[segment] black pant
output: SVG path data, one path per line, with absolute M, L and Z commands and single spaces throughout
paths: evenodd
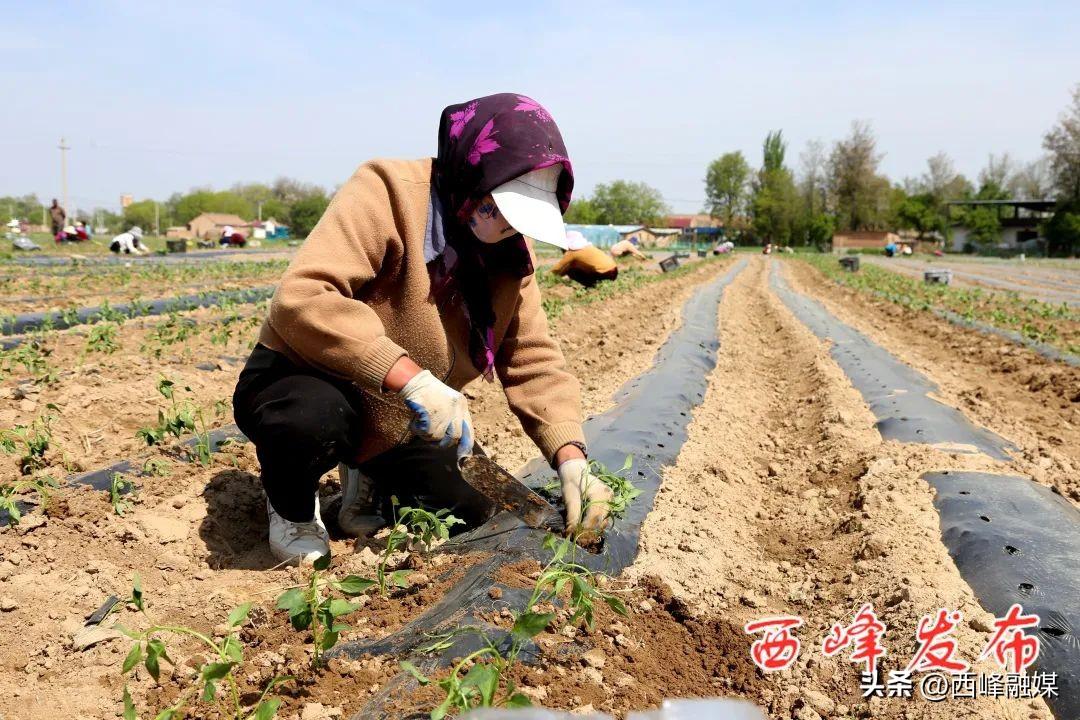
M 357 408 L 360 391 L 345 381 L 293 364 L 286 356 L 257 344 L 239 377 L 233 398 L 234 416 L 239 429 L 254 443 L 261 468 L 261 478 L 270 504 L 286 520 L 305 523 L 313 518 L 315 496 L 321 476 L 342 461 L 350 465 L 363 441 L 359 429 L 362 424 Z M 495 513 L 491 503 L 464 482 L 456 464 L 456 447 L 444 448 L 414 438 L 360 465 L 359 469 L 375 481 L 380 502 L 387 518 L 390 495 L 395 495 L 403 506 L 420 504 L 434 508 L 450 508 L 470 526 L 478 525 Z
M 618 273 L 618 268 L 614 268 L 610 270 L 600 273 L 576 269 L 571 269 L 567 271 L 567 277 L 587 288 L 593 287 L 601 281 L 617 279 Z

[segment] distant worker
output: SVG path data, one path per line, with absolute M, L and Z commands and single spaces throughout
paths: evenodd
M 57 199 L 53 199 L 49 212 L 51 220 L 51 227 L 54 238 L 59 235 L 64 227 L 66 219 L 66 212 L 63 208 L 59 206 Z
M 567 249 L 562 258 L 550 269 L 553 274 L 566 277 L 586 287 L 593 287 L 600 281 L 617 279 L 618 267 L 612 257 L 594 246 L 579 231 L 567 231 L 566 236 Z
M 913 250 L 911 245 L 905 243 L 901 247 L 901 251 L 902 255 L 909 256 L 913 254 Z
M 228 246 L 243 247 L 247 244 L 245 237 L 234 229 L 231 225 L 227 225 L 223 228 L 219 243 L 220 246 Z
M 146 254 L 150 251 L 141 241 L 143 233 L 140 227 L 134 226 L 126 232 L 118 235 L 113 238 L 109 248 L 113 252 L 119 254 L 134 254 L 139 255 Z
M 615 258 L 621 257 L 629 254 L 638 259 L 648 260 L 650 258 L 638 249 L 639 241 L 635 235 L 629 239 L 625 239 L 618 242 L 611 246 L 610 253 Z
M 885 255 L 888 257 L 894 257 L 897 253 L 898 248 L 895 242 L 890 241 L 884 248 Z
M 772 243 L 766 243 L 763 248 L 762 254 L 767 255 L 772 254 L 774 247 Z
M 77 221 L 74 228 L 75 235 L 77 236 L 78 241 L 89 241 L 90 237 L 89 230 L 83 221 Z
M 725 241 L 717 244 L 713 249 L 713 254 L 718 255 L 732 253 L 734 249 L 734 243 L 731 241 Z
M 65 225 L 55 236 L 55 242 L 58 244 L 62 242 L 79 242 L 81 240 L 74 225 Z

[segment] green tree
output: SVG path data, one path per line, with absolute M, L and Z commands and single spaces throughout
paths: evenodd
M 744 213 L 750 173 L 750 168 L 740 150 L 724 154 L 709 165 L 705 179 L 707 200 L 710 216 L 722 219 L 725 228 L 731 228 L 737 215 Z
M 155 228 L 155 217 L 157 217 L 159 226 L 163 229 L 168 227 L 170 218 L 166 207 L 158 205 L 156 201 L 149 199 L 144 199 L 130 204 L 123 211 L 123 229 L 127 229 L 133 226 L 138 226 L 148 233 L 152 233 Z
M 329 203 L 329 198 L 324 195 L 312 195 L 296 201 L 291 207 L 288 221 L 291 233 L 295 237 L 302 238 L 308 236 L 324 213 Z
M 969 228 L 968 239 L 973 245 L 984 247 L 992 247 L 1000 238 L 1001 225 L 996 207 L 973 207 L 966 212 L 964 223 Z
M 1044 225 L 1043 234 L 1047 240 L 1047 250 L 1049 255 L 1056 257 L 1074 257 L 1080 253 L 1080 206 L 1063 205 L 1058 207 L 1055 213 Z
M 272 218 L 280 222 L 286 222 L 290 215 L 290 207 L 282 200 L 275 198 L 271 198 L 262 203 L 261 217 L 264 221 Z
M 564 216 L 564 220 L 566 223 L 587 225 L 596 224 L 599 216 L 599 211 L 591 200 L 587 196 L 572 200 Z
M 768 133 L 763 144 L 763 164 L 754 184 L 751 204 L 752 227 L 755 233 L 762 241 L 784 244 L 791 242 L 797 214 L 799 201 L 792 174 L 783 164 L 786 153 L 786 144 L 783 140 L 781 131 Z
M 177 198 L 173 206 L 174 220 L 179 224 L 186 224 L 195 217 L 206 212 L 228 213 L 237 215 L 245 219 L 250 219 L 254 217 L 254 208 L 248 200 L 232 191 L 215 191 L 208 189 L 197 189 Z
M 43 205 L 35 194 L 28 194 L 23 196 L 6 196 L 0 197 L 0 217 L 5 222 L 13 218 L 35 224 L 42 222 L 42 215 Z
M 917 232 L 919 240 L 923 240 L 935 234 L 945 237 L 946 228 L 945 219 L 932 193 L 924 192 L 906 196 L 899 205 L 896 214 L 896 228 L 901 229 L 910 229 Z
M 1073 90 L 1071 104 L 1060 117 L 1058 123 L 1045 135 L 1043 145 L 1049 156 L 1051 174 L 1053 178 L 1057 199 L 1064 205 L 1070 207 L 1080 207 L 1080 83 Z
M 616 180 L 609 184 L 598 184 L 591 201 L 597 211 L 596 223 L 601 224 L 629 224 L 656 225 L 661 223 L 670 210 L 659 191 L 643 182 Z
M 838 230 L 859 230 L 876 229 L 883 224 L 882 217 L 888 206 L 889 181 L 876 173 L 882 156 L 877 152 L 875 136 L 869 124 L 863 121 L 854 121 L 849 137 L 835 143 L 829 159 L 829 180 L 830 194 L 835 205 Z

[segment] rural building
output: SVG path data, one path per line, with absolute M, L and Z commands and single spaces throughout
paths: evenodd
M 237 215 L 225 213 L 202 213 L 191 220 L 186 226 L 190 238 L 210 238 L 215 239 L 220 236 L 222 230 L 226 225 L 231 226 L 239 233 L 248 236 L 250 223 Z
M 1045 244 L 1045 239 L 1040 236 L 1040 225 L 1052 215 L 1056 203 L 1052 200 L 971 200 L 951 201 L 946 203 L 947 212 L 952 215 L 952 207 L 988 207 L 996 210 L 1000 225 L 999 241 L 993 244 L 994 249 L 1007 250 L 1034 250 L 1042 248 Z M 951 250 L 959 252 L 971 252 L 975 245 L 970 239 L 970 228 L 959 222 L 955 223 L 950 222 L 952 233 Z
M 722 220 L 713 217 L 707 214 L 695 214 L 691 215 L 671 215 L 667 217 L 666 227 L 671 228 L 678 229 L 699 228 L 721 228 L 723 225 Z
M 852 249 L 882 249 L 891 242 L 898 244 L 902 241 L 900 236 L 895 233 L 886 231 L 851 231 L 847 232 L 834 234 L 832 241 L 832 248 L 834 252 Z

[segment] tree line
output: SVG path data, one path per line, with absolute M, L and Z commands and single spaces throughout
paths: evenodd
M 135 201 L 118 213 L 103 209 L 79 210 L 72 219 L 105 226 L 109 232 L 117 232 L 137 225 L 150 232 L 159 227 L 162 233 L 170 226 L 183 226 L 202 213 L 211 212 L 235 214 L 247 220 L 273 219 L 288 226 L 294 237 L 305 237 L 322 215 L 330 201 L 329 192 L 320 186 L 283 177 L 271 183 L 239 183 L 227 190 L 216 191 L 208 187 L 194 188 L 185 193 L 175 193 L 164 201 L 145 199 Z M 35 222 L 40 221 L 44 207 L 35 194 L 18 197 L 0 197 L 0 212 Z
M 820 141 L 811 141 L 800 156 L 797 172 L 787 163 L 787 145 L 781 131 L 768 132 L 763 142 L 761 166 L 754 170 L 740 151 L 728 152 L 708 165 L 705 180 L 708 212 L 737 234 L 756 242 L 823 246 L 835 232 L 870 230 L 912 230 L 921 238 L 948 238 L 951 223 L 962 223 L 970 229 L 969 239 L 975 246 L 991 246 L 1000 238 L 1000 221 L 996 207 L 948 207 L 952 200 L 1055 200 L 1054 214 L 1043 223 L 1042 232 L 1051 255 L 1073 255 L 1080 252 L 1080 86 L 1075 87 L 1070 105 L 1044 137 L 1045 156 L 1029 163 L 1019 163 L 1008 154 L 991 155 L 974 182 L 957 172 L 951 158 L 943 151 L 929 158 L 922 175 L 895 183 L 879 171 L 882 154 L 871 126 L 862 120 L 854 122 L 848 135 L 828 148 Z
M 949 237 L 951 223 L 962 223 L 970 229 L 969 239 L 976 245 L 991 246 L 1000 236 L 1000 221 L 995 207 L 948 207 L 951 200 L 1051 199 L 1056 202 L 1054 213 L 1041 227 L 1051 255 L 1080 254 L 1080 85 L 1075 86 L 1070 104 L 1043 138 L 1045 156 L 1027 164 L 1018 162 L 1008 154 L 992 155 L 973 181 L 957 171 L 950 157 L 942 151 L 928 159 L 923 174 L 894 183 L 878 169 L 882 159 L 872 127 L 865 121 L 853 121 L 849 134 L 828 147 L 820 140 L 808 142 L 793 170 L 782 130 L 768 132 L 763 142 L 760 168 L 753 169 L 740 150 L 726 153 L 709 164 L 705 176 L 706 212 L 721 220 L 731 235 L 750 241 L 815 246 L 825 245 L 836 231 L 913 230 L 921 239 Z M 234 213 L 246 219 L 273 218 L 290 226 L 293 236 L 305 238 L 323 213 L 331 198 L 325 188 L 283 177 L 270 184 L 242 183 L 218 192 L 206 187 L 175 194 L 163 202 L 146 199 L 133 203 L 120 214 L 102 210 L 79 212 L 79 219 L 103 222 L 111 231 L 136 225 L 147 228 L 183 225 L 202 212 Z M 578 195 L 564 217 L 570 223 L 662 226 L 671 210 L 660 191 L 644 182 L 621 180 L 598 184 L 591 196 Z M 33 194 L 21 197 L 0 197 L 0 211 L 32 220 L 42 217 L 42 204 Z

